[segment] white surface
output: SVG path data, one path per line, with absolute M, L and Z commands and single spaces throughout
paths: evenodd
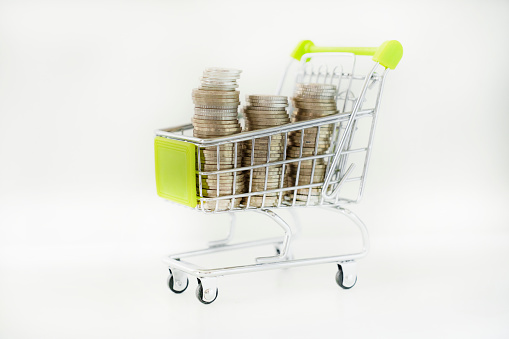
M 193 278 L 184 294 L 174 295 L 164 284 L 166 273 L 160 263 L 161 254 L 148 247 L 129 248 L 108 244 L 101 246 L 46 247 L 32 248 L 30 252 L 8 252 L 15 258 L 1 261 L 0 297 L 4 306 L 0 311 L 0 323 L 3 338 L 138 338 L 142 337 L 161 338 L 179 335 L 185 337 L 288 337 L 303 338 L 327 336 L 402 338 L 456 337 L 461 338 L 506 338 L 509 334 L 509 309 L 507 288 L 509 281 L 507 236 L 497 237 L 467 235 L 459 238 L 445 238 L 438 242 L 433 236 L 420 237 L 378 238 L 369 257 L 359 263 L 358 284 L 351 290 L 341 290 L 334 281 L 335 266 L 327 265 L 225 277 L 219 279 L 219 297 L 212 305 L 203 305 L 193 296 L 197 283 Z
M 509 336 L 509 287 L 508 269 L 509 227 L 508 76 L 509 3 L 501 1 L 430 1 L 420 4 L 403 1 L 299 2 L 115 1 L 0 1 L 0 338 L 112 338 L 166 337 L 181 333 L 193 338 L 205 333 L 218 337 L 274 335 L 286 331 L 296 337 L 348 334 L 352 337 L 470 337 L 503 338 Z M 403 61 L 387 80 L 365 198 L 354 210 L 365 221 L 372 234 L 373 251 L 359 265 L 359 284 L 350 291 L 341 291 L 334 283 L 335 268 L 329 265 L 222 278 L 217 302 L 204 307 L 194 298 L 194 281 L 184 295 L 174 295 L 164 287 L 166 272 L 159 259 L 165 253 L 189 249 L 224 235 L 227 217 L 209 217 L 168 204 L 155 195 L 153 170 L 153 129 L 189 122 L 192 109 L 190 94 L 205 66 L 226 66 L 242 68 L 241 95 L 274 91 L 290 51 L 303 38 L 321 45 L 372 46 L 391 38 L 400 40 L 405 50 Z M 343 238 L 332 213 L 300 212 L 306 236 L 313 240 L 306 250 L 332 250 L 330 238 Z M 261 218 L 245 216 L 238 235 L 241 240 L 279 233 Z M 264 51 L 282 57 L 268 59 Z

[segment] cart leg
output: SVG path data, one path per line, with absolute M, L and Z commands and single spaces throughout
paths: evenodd
M 279 250 L 279 254 L 275 256 L 266 257 L 262 257 L 256 258 L 256 262 L 263 263 L 272 262 L 284 260 L 289 257 L 289 250 L 290 242 L 292 235 L 292 231 L 288 224 L 279 216 L 271 210 L 267 209 L 261 209 L 259 210 L 254 210 L 257 212 L 266 215 L 271 218 L 283 229 L 285 233 L 283 242 Z
M 362 239 L 362 247 L 363 245 L 362 254 L 365 255 L 369 250 L 369 235 L 367 229 L 365 225 L 359 217 L 353 212 L 349 210 L 339 206 L 334 206 L 336 207 L 332 207 L 332 209 L 336 210 L 344 215 L 354 222 L 356 226 L 358 226 L 359 229 L 361 233 Z
M 209 277 L 205 278 L 198 278 L 198 285 L 196 291 L 196 295 L 199 301 L 205 304 L 209 304 L 216 300 L 218 294 L 217 281 L 217 277 Z
M 227 244 L 233 239 L 236 222 L 236 217 L 235 213 L 229 213 L 231 220 L 230 225 L 229 232 L 226 238 L 209 242 L 209 247 L 219 247 L 223 246 Z
M 294 222 L 295 228 L 294 226 L 295 231 L 293 235 L 293 237 L 294 239 L 300 235 L 302 230 L 302 225 L 300 219 L 299 219 L 297 214 L 296 209 L 289 209 L 290 213 L 292 216 Z

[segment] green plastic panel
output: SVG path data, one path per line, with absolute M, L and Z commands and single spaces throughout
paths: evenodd
M 196 148 L 193 144 L 161 137 L 156 137 L 154 142 L 155 156 L 155 169 L 157 192 L 160 197 L 194 208 L 197 204 L 195 161 L 195 153 Z

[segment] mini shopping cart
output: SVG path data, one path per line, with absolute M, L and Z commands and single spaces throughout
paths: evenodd
M 369 247 L 368 232 L 363 222 L 352 212 L 346 209 L 344 205 L 358 202 L 363 194 L 373 142 L 374 133 L 387 71 L 396 67 L 403 54 L 401 43 L 394 41 L 387 41 L 377 48 L 316 47 L 311 41 L 302 41 L 294 51 L 277 90 L 277 94 L 282 94 L 283 88 L 300 83 L 313 83 L 334 84 L 337 88 L 336 98 L 339 113 L 311 120 L 303 121 L 211 139 L 201 139 L 192 136 L 192 124 L 185 125 L 156 131 L 155 146 L 156 179 L 158 194 L 164 198 L 209 214 L 227 213 L 231 215 L 230 233 L 225 239 L 212 242 L 205 249 L 171 255 L 163 259 L 169 268 L 168 286 L 174 293 L 182 293 L 189 285 L 188 275 L 196 277 L 198 281 L 196 293 L 198 300 L 206 304 L 212 303 L 218 296 L 217 279 L 225 275 L 316 264 L 335 263 L 338 267 L 335 280 L 344 290 L 353 287 L 357 281 L 356 260 L 365 256 Z M 362 249 L 358 252 L 339 255 L 294 259 L 291 253 L 292 228 L 274 212 L 276 208 L 320 207 L 335 210 L 348 218 L 358 227 L 362 240 Z M 256 212 L 267 216 L 277 223 L 285 232 L 283 237 L 231 244 L 235 224 L 236 212 Z M 203 268 L 190 262 L 186 258 L 261 245 L 275 245 L 276 255 L 269 257 L 260 257 L 250 264 L 228 267 Z M 278 189 L 253 190 L 250 182 L 246 192 L 236 192 L 235 178 L 239 174 L 262 168 L 268 172 L 271 167 L 282 166 L 284 174 L 287 166 L 297 167 L 295 181 L 290 185 L 282 178 Z M 221 147 L 234 148 L 235 160 L 244 142 L 249 141 L 254 154 L 256 141 L 263 139 L 268 140 L 267 163 L 244 166 L 236 163 L 232 168 L 221 168 Z M 303 155 L 301 142 L 299 158 L 287 158 L 286 149 L 289 134 L 299 132 L 301 139 L 310 134 L 317 137 L 317 144 L 321 129 L 327 128 L 332 131 L 329 151 Z M 215 197 L 204 197 L 202 193 L 202 177 L 216 176 L 218 193 L 222 174 L 233 177 L 232 194 Z M 217 170 L 207 172 L 201 168 L 200 156 L 205 149 L 217 149 Z M 273 161 L 270 157 L 270 139 L 275 136 L 283 136 L 285 152 L 282 160 Z M 315 164 L 321 158 L 327 165 L 324 178 L 313 183 Z M 311 180 L 299 185 L 299 173 L 304 163 L 311 164 Z M 276 203 L 265 204 L 266 195 L 277 196 Z M 249 204 L 252 196 L 262 197 L 261 204 Z M 247 198 L 243 204 L 233 203 L 241 198 Z M 296 69 L 296 77 L 289 75 Z M 306 195 L 309 199 L 296 199 Z M 310 195 L 318 190 L 321 194 Z

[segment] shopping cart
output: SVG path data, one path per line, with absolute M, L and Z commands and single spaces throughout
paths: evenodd
M 356 260 L 365 256 L 369 246 L 368 232 L 363 222 L 352 212 L 346 209 L 344 205 L 358 202 L 363 194 L 373 142 L 373 138 L 385 80 L 388 70 L 396 67 L 402 56 L 403 51 L 400 42 L 387 41 L 377 48 L 316 47 L 311 41 L 302 41 L 294 51 L 277 90 L 280 95 L 287 84 L 306 83 L 333 84 L 337 86 L 336 96 L 339 113 L 311 120 L 295 122 L 280 126 L 211 139 L 201 139 L 192 136 L 192 124 L 185 125 L 156 131 L 155 144 L 156 179 L 158 194 L 165 199 L 211 214 L 227 213 L 231 215 L 230 233 L 225 239 L 213 242 L 205 249 L 171 255 L 163 259 L 169 268 L 168 286 L 174 293 L 182 293 L 189 286 L 188 274 L 198 279 L 197 299 L 206 304 L 212 303 L 218 296 L 217 278 L 225 275 L 316 264 L 335 263 L 338 267 L 336 281 L 344 290 L 353 287 L 357 281 Z M 321 207 L 334 210 L 346 216 L 359 228 L 362 241 L 362 249 L 354 253 L 330 256 L 294 259 L 290 251 L 292 228 L 272 210 L 280 208 L 294 208 L 298 207 Z M 268 216 L 284 230 L 284 237 L 231 244 L 235 226 L 236 212 L 252 211 Z M 191 257 L 211 254 L 220 251 L 240 249 L 259 245 L 274 245 L 277 255 L 257 258 L 254 263 L 229 267 L 203 268 L 185 260 Z M 298 158 L 289 158 L 286 151 L 289 135 L 297 132 L 303 142 L 306 136 L 316 136 L 318 146 L 318 138 L 322 129 L 332 130 L 329 151 L 318 153 L 316 147 L 313 154 L 303 154 L 302 141 Z M 251 160 L 251 166 L 243 166 L 238 162 L 231 168 L 221 168 L 221 150 L 227 147 L 234 150 L 234 160 L 241 153 L 243 143 L 250 141 L 251 155 L 255 154 L 255 143 L 263 139 L 267 146 L 267 162 L 260 164 Z M 215 197 L 203 196 L 202 178 L 215 176 L 218 193 L 222 175 L 233 177 L 232 193 Z M 240 173 L 253 173 L 253 169 L 266 169 L 264 190 L 254 190 L 250 176 L 248 188 L 243 192 L 236 192 L 235 180 Z M 290 184 L 282 174 L 278 189 L 266 189 L 269 170 L 278 166 L 284 174 L 287 167 L 296 168 L 295 180 Z M 273 161 L 270 156 L 270 140 L 276 136 L 283 136 L 284 148 L 283 160 Z M 217 171 L 203 170 L 200 160 L 204 150 L 217 150 Z M 313 183 L 315 167 L 318 160 L 327 164 L 325 176 Z M 305 167 L 312 170 L 309 181 L 299 183 L 300 171 Z M 297 68 L 296 77 L 289 81 L 293 68 Z M 266 198 L 277 195 L 276 204 L 272 198 L 266 205 Z M 368 63 L 368 68 L 362 69 L 361 62 Z M 251 203 L 252 197 L 258 197 L 255 204 Z M 243 204 L 236 203 L 242 198 Z M 372 56 L 372 60 L 364 56 Z

